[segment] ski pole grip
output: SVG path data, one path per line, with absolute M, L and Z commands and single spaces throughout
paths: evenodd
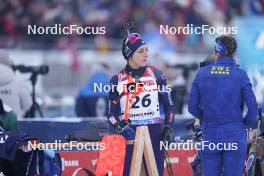
M 259 117 L 261 120 L 262 116 L 262 110 L 263 109 L 259 108 Z

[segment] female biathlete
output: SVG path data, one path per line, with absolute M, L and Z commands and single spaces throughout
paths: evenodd
M 172 126 L 174 118 L 173 105 L 166 81 L 166 78 L 163 72 L 153 67 L 147 65 L 148 57 L 148 47 L 142 37 L 137 33 L 131 33 L 123 40 L 122 53 L 127 62 L 125 68 L 113 76 L 110 82 L 112 89 L 109 94 L 109 111 L 108 118 L 113 127 L 127 139 L 134 139 L 133 132 L 138 126 L 147 125 L 149 129 L 152 145 L 159 174 L 161 176 L 163 175 L 164 163 L 164 150 L 160 150 L 160 141 L 170 140 L 173 131 Z M 133 150 L 133 146 L 127 146 L 125 160 L 124 175 L 129 175 Z M 161 107 L 164 107 L 165 124 L 160 112 Z M 121 90 L 120 91 L 120 87 L 125 89 Z

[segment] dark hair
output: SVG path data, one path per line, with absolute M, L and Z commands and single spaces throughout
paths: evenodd
M 122 41 L 122 53 L 123 57 L 127 60 L 129 59 L 126 55 L 125 50 L 126 44 L 127 36 L 123 38 Z
M 231 36 L 225 35 L 223 35 L 219 37 L 218 36 L 217 40 L 220 40 L 224 45 L 227 49 L 228 50 L 227 53 L 226 53 L 222 56 L 228 56 L 232 57 L 236 51 L 237 47 L 237 43 L 235 39 Z

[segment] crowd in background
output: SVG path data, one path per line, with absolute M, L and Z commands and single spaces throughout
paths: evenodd
M 227 26 L 231 25 L 233 17 L 237 15 L 246 15 L 250 13 L 263 14 L 264 5 L 263 1 L 219 0 L 188 0 L 184 1 L 176 0 L 129 0 L 125 1 L 121 0 L 29 0 L 2 0 L 0 3 L 0 27 L 0 43 L 0 47 L 15 48 L 41 48 L 39 49 L 66 48 L 72 47 L 79 48 L 87 48 L 103 50 L 120 49 L 120 39 L 124 36 L 123 24 L 129 21 L 134 21 L 140 33 L 145 35 L 147 39 L 151 39 L 161 24 L 167 24 L 171 26 L 186 26 L 186 24 L 192 24 L 199 27 L 203 24 L 207 24 L 211 26 Z M 27 35 L 27 24 L 41 26 L 54 26 L 54 24 L 62 24 L 62 26 L 67 26 L 73 24 L 84 27 L 89 26 L 106 26 L 106 35 L 62 35 Z M 201 35 L 189 35 L 179 34 L 171 36 L 164 36 L 166 47 L 178 51 L 185 47 L 190 47 L 194 46 L 205 47 L 206 39 Z

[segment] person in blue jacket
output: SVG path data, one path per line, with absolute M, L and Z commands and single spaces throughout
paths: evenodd
M 117 132 L 121 134 L 127 139 L 134 139 L 133 131 L 139 126 L 146 125 L 148 126 L 158 170 L 159 175 L 163 175 L 164 163 L 164 151 L 160 149 L 160 141 L 165 140 L 170 140 L 172 133 L 172 126 L 174 118 L 173 104 L 166 81 L 166 77 L 163 72 L 151 66 L 147 66 L 148 54 L 148 48 L 142 37 L 136 33 L 131 33 L 123 40 L 122 53 L 127 62 L 125 68 L 113 76 L 110 82 L 112 89 L 109 94 L 109 108 L 108 119 Z M 133 148 L 131 145 L 127 146 L 124 171 L 124 175 L 129 175 L 132 156 Z M 135 96 L 131 95 L 127 96 L 124 92 L 130 92 L 134 91 L 136 93 L 135 89 L 140 87 L 144 90 Z M 126 103 L 128 97 L 130 103 L 129 120 L 125 119 L 125 115 L 127 112 Z M 161 103 L 163 106 L 165 117 L 165 126 L 164 121 L 161 117 Z M 132 78 L 130 83 L 128 78 Z
M 258 107 L 255 96 L 252 89 L 252 85 L 245 71 L 239 68 L 239 67 L 235 62 L 234 57 L 237 47 L 236 40 L 230 36 L 224 35 L 217 38 L 216 37 L 214 51 L 215 62 L 201 68 L 193 81 L 188 103 L 188 109 L 191 114 L 201 120 L 202 128 L 202 136 L 204 144 L 201 150 L 201 158 L 203 174 L 205 176 L 219 176 L 223 170 L 225 176 L 241 176 L 243 173 L 243 169 L 246 156 L 247 144 L 245 126 L 252 125 L 257 121 L 258 111 Z M 248 110 L 245 118 L 242 116 L 244 104 L 246 105 Z
M 108 101 L 107 96 L 108 98 L 108 92 L 104 91 L 100 91 L 100 89 L 96 89 L 95 86 L 99 86 L 101 85 L 103 87 L 109 83 L 109 77 L 107 73 L 108 69 L 108 66 L 103 63 L 100 63 L 94 67 L 96 71 L 92 74 L 88 81 L 86 85 L 80 88 L 78 95 L 76 99 L 75 110 L 77 116 L 80 117 L 98 117 L 107 116 Z

